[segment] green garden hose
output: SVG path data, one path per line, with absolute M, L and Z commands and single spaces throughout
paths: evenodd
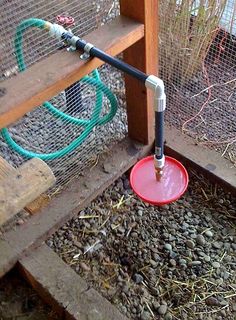
M 48 101 L 43 103 L 43 106 L 54 116 L 72 124 L 84 127 L 84 129 L 80 136 L 74 140 L 67 146 L 61 149 L 51 153 L 41 154 L 28 151 L 17 144 L 11 137 L 6 127 L 2 129 L 1 133 L 6 142 L 14 151 L 27 158 L 39 158 L 43 160 L 53 160 L 62 157 L 75 150 L 78 146 L 82 144 L 96 125 L 103 125 L 112 120 L 116 113 L 117 109 L 117 101 L 113 93 L 101 82 L 99 74 L 97 70 L 93 70 L 92 76 L 86 76 L 81 79 L 81 81 L 95 87 L 96 91 L 96 100 L 94 109 L 90 120 L 84 119 L 77 119 L 57 109 Z M 36 27 L 42 29 L 46 29 L 47 22 L 40 19 L 31 18 L 21 22 L 17 28 L 14 41 L 15 51 L 18 66 L 21 73 L 26 69 L 26 66 L 24 60 L 22 45 L 23 39 L 23 33 L 30 27 Z M 111 105 L 109 113 L 100 118 L 103 102 L 103 94 L 107 97 Z

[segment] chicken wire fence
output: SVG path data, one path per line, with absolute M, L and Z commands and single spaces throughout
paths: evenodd
M 1 0 L 0 21 L 1 34 L 0 37 L 0 81 L 18 72 L 18 67 L 16 61 L 14 46 L 14 38 L 17 26 L 24 20 L 31 18 L 39 18 L 53 23 L 57 22 L 57 16 L 61 15 L 69 16 L 74 19 L 74 25 L 69 26 L 76 35 L 82 37 L 99 27 L 119 14 L 119 8 L 118 3 L 108 0 L 98 0 L 94 1 L 86 0 L 53 0 L 49 1 L 43 0 L 34 1 L 24 0 Z M 47 33 L 32 27 L 24 33 L 24 41 L 23 46 L 24 56 L 27 66 L 29 66 L 48 55 L 58 50 L 59 46 L 58 41 L 51 37 L 49 37 Z
M 197 143 L 205 144 L 218 150 L 235 164 L 236 152 L 236 109 L 235 79 L 236 63 L 236 23 L 235 19 L 236 1 L 232 0 L 217 1 L 213 0 L 194 1 L 186 0 L 160 0 L 159 12 L 160 26 L 159 40 L 160 46 L 160 75 L 166 85 L 168 104 L 166 115 L 166 122 L 196 139 Z M 68 15 L 74 18 L 76 24 L 71 26 L 72 31 L 77 35 L 82 37 L 119 14 L 119 1 L 106 0 L 86 1 L 88 0 L 64 1 L 22 1 L 6 0 L 1 2 L 0 21 L 1 25 L 0 48 L 0 80 L 4 80 L 19 72 L 16 61 L 13 39 L 17 25 L 23 20 L 32 17 L 40 18 L 55 23 L 57 15 Z M 127 130 L 126 113 L 124 107 L 124 86 L 122 74 L 106 65 L 100 69 L 102 79 L 118 97 L 119 106 L 117 114 L 113 120 L 104 126 L 96 126 L 81 145 L 65 157 L 47 161 L 57 176 L 57 187 L 64 184 L 82 172 L 87 165 L 94 165 L 100 152 L 107 150 L 111 143 L 124 137 Z M 83 128 L 54 117 L 48 110 L 41 106 L 28 114 L 9 128 L 10 135 L 23 147 L 37 153 L 49 153 L 62 148 L 70 143 L 81 134 Z M 74 89 L 68 88 L 55 97 L 51 101 L 57 109 L 77 118 L 88 120 L 93 112 L 96 99 L 96 93 L 93 87 L 85 83 L 78 83 Z M 41 30 L 33 28 L 24 33 L 23 50 L 27 67 L 59 49 L 60 44 Z M 18 166 L 27 159 L 12 150 L 2 138 L 0 144 L 0 154 L 13 165 Z M 103 112 L 109 112 L 109 103 L 104 96 L 103 101 Z
M 236 0 L 208 0 L 198 1 L 183 0 L 179 1 L 173 0 L 160 0 L 159 12 L 160 28 L 159 40 L 160 44 L 160 74 L 166 85 L 168 108 L 166 115 L 166 120 L 168 124 L 180 130 L 196 139 L 196 143 L 203 144 L 220 151 L 222 155 L 227 157 L 236 165 L 236 36 Z
M 57 179 L 56 185 L 50 192 L 57 191 L 73 178 L 83 173 L 85 167 L 96 165 L 99 155 L 111 148 L 112 144 L 124 138 L 127 131 L 127 125 L 124 96 L 124 88 L 123 77 L 121 73 L 108 65 L 99 68 L 100 79 L 116 96 L 118 107 L 116 114 L 100 125 L 97 122 L 97 118 L 102 119 L 111 111 L 111 105 L 105 93 L 100 98 L 100 110 L 96 111 L 99 99 L 97 87 L 93 85 L 88 81 L 81 81 L 66 89 L 49 101 L 56 110 L 81 121 L 82 125 L 77 124 L 55 114 L 47 106 L 43 105 L 36 108 L 8 128 L 9 136 L 22 148 L 36 154 L 49 154 L 54 153 L 64 148 L 80 137 L 84 137 L 76 148 L 62 156 L 44 159 L 52 169 Z M 85 0 L 67 1 L 28 1 L 15 1 L 9 0 L 2 3 L 0 15 L 0 24 L 4 25 L 0 47 L 1 67 L 1 81 L 13 76 L 20 71 L 16 62 L 14 43 L 13 39 L 17 26 L 22 21 L 33 17 L 40 18 L 54 23 L 57 15 L 68 15 L 74 17 L 75 25 L 70 27 L 77 36 L 83 36 L 115 17 L 119 12 L 119 4 L 109 0 L 89 1 Z M 25 62 L 27 67 L 59 49 L 61 44 L 51 38 L 44 32 L 35 28 L 31 28 L 24 33 L 23 49 Z M 0 155 L 16 168 L 28 159 L 25 155 L 13 148 L 5 137 L 0 138 Z M 97 112 L 96 120 L 91 120 Z M 87 130 L 87 134 L 83 134 Z

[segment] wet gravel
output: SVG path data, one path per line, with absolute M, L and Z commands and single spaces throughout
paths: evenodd
M 217 185 L 212 185 L 202 177 L 198 177 L 196 172 L 191 172 L 190 185 L 185 195 L 177 202 L 158 208 L 141 202 L 132 192 L 126 175 L 121 177 L 88 207 L 82 211 L 50 238 L 46 243 L 52 248 L 80 275 L 131 319 L 147 320 L 152 319 L 178 319 L 231 320 L 235 318 L 236 313 L 236 244 L 235 221 L 236 199 L 231 195 L 222 191 Z

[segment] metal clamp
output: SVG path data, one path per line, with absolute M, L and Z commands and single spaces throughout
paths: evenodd
M 90 53 L 91 49 L 95 46 L 93 44 L 89 43 L 87 43 L 84 48 L 84 52 L 81 56 L 80 54 L 80 59 L 83 60 L 88 60 L 90 57 Z

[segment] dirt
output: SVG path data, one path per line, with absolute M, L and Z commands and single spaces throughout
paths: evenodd
M 12 271 L 7 275 L 0 279 L 0 320 L 62 320 L 52 311 L 51 307 L 47 306 L 40 298 L 37 294 L 19 275 L 16 271 Z

